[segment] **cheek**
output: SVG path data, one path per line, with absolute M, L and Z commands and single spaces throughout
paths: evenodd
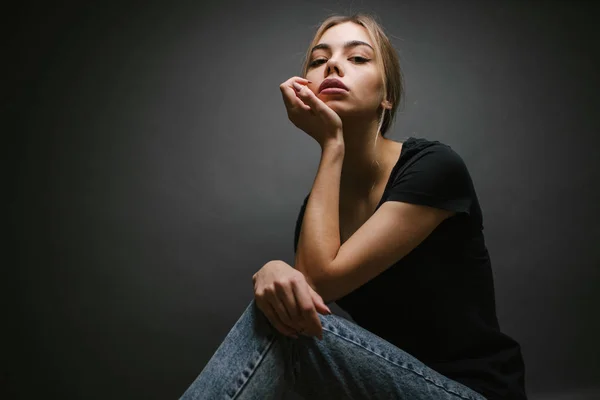
M 383 84 L 380 74 L 375 71 L 373 71 L 359 79 L 358 83 L 361 89 L 362 95 L 369 98 L 373 98 L 382 96 L 383 92 Z
M 360 102 L 360 104 L 370 107 L 374 105 L 378 105 L 381 101 L 383 96 L 383 87 L 381 83 L 374 80 L 368 81 L 370 82 L 362 81 L 364 82 L 360 87 L 360 88 L 355 95 L 356 100 Z

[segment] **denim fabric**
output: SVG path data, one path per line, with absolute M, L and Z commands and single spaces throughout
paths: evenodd
M 273 327 L 253 299 L 225 338 L 200 374 L 182 396 L 180 400 L 203 399 L 221 399 L 254 400 L 282 399 L 287 391 L 291 391 L 308 400 L 329 399 L 405 399 L 416 400 L 453 399 L 486 400 L 484 396 L 467 387 L 436 372 L 409 354 L 351 321 L 336 315 L 319 315 L 323 330 L 323 341 L 315 337 L 299 335 L 298 339 L 287 337 Z

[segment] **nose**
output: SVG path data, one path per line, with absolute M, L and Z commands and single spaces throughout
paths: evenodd
M 326 76 L 332 75 L 331 74 L 334 69 L 338 75 L 342 75 L 340 66 L 337 60 L 333 57 L 332 57 L 327 61 L 326 70 Z

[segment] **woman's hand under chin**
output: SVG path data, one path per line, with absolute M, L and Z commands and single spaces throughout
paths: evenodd
M 287 110 L 288 117 L 294 125 L 308 134 L 318 142 L 322 149 L 329 143 L 343 144 L 343 130 L 342 121 L 338 114 L 315 95 L 311 89 L 306 86 L 309 81 L 300 77 L 292 77 L 280 85 L 284 102 Z

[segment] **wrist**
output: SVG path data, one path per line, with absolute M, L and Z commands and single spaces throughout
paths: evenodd
M 342 151 L 345 149 L 345 145 L 342 131 L 340 130 L 334 134 L 329 136 L 325 139 L 321 145 L 322 150 L 330 150 Z

